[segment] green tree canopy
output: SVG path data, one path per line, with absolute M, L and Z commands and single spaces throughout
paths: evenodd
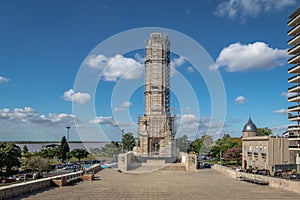
M 89 152 L 87 150 L 83 149 L 74 149 L 70 152 L 68 153 L 73 157 L 78 159 L 78 161 L 79 163 L 82 158 L 86 158 L 88 156 Z
M 121 148 L 120 148 L 118 143 L 113 141 L 112 142 L 107 144 L 103 147 L 101 149 L 101 153 L 105 156 L 114 156 L 112 155 L 117 154 L 121 153 Z
M 228 134 L 224 134 L 224 136 L 223 137 L 218 139 L 215 144 L 211 150 L 211 156 L 216 158 L 220 158 L 220 154 L 221 152 L 221 156 L 227 149 L 235 147 L 236 148 L 241 148 L 241 139 L 239 138 L 230 138 L 232 137 Z
M 131 132 L 127 132 L 129 133 L 124 134 L 122 138 L 121 145 L 123 146 L 123 150 L 127 151 L 131 151 L 135 145 L 136 141 L 135 143 L 135 139 L 132 133 Z
M 212 147 L 213 143 L 213 139 L 210 135 L 204 134 L 206 135 L 201 136 L 201 138 L 197 139 L 196 140 L 192 142 L 191 147 L 190 149 L 189 147 L 189 151 L 193 151 L 201 154 L 205 153 L 203 154 L 209 153 Z
M 58 158 L 62 160 L 64 162 L 67 158 L 67 154 L 70 150 L 68 143 L 65 136 L 63 136 L 61 140 L 61 143 L 59 147 L 59 154 Z
M 20 160 L 21 156 L 21 149 L 17 145 L 10 143 L 0 142 L 0 175 L 3 179 L 3 177 L 7 177 L 12 175 L 15 174 L 15 169 L 17 169 L 21 164 Z
M 23 146 L 22 155 L 23 157 L 27 157 L 30 156 L 30 153 L 27 146 L 25 145 Z
M 37 154 L 42 157 L 45 158 L 54 159 L 52 158 L 59 157 L 60 153 L 60 152 L 59 148 L 55 147 L 52 147 L 48 148 L 44 148 L 40 150 Z
M 179 147 L 180 152 L 186 152 L 189 147 L 191 143 L 192 142 L 188 140 L 188 136 L 187 135 L 183 135 L 183 136 L 176 139 L 176 145 L 178 149 Z
M 257 128 L 257 136 L 268 136 L 272 134 L 272 130 L 268 128 Z
M 26 163 L 27 167 L 31 168 L 33 171 L 38 173 L 39 175 L 43 173 L 43 172 L 47 172 L 48 173 L 51 169 L 51 160 L 47 158 L 45 158 L 38 156 L 32 156 L 26 160 Z

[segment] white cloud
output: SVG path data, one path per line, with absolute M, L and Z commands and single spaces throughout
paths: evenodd
M 282 91 L 281 96 L 283 96 L 287 98 L 291 97 L 297 94 L 298 93 L 290 92 L 291 93 L 287 92 L 283 92 Z
M 286 7 L 296 4 L 296 0 L 228 0 L 224 2 L 223 2 L 218 5 L 216 9 L 215 14 L 220 17 L 227 17 L 231 19 L 235 19 L 237 18 L 241 20 L 241 22 L 245 22 L 245 20 L 249 17 L 257 17 L 262 13 L 268 13 L 280 11 Z
M 89 101 L 91 97 L 90 94 L 86 93 L 78 92 L 75 93 L 73 89 L 69 89 L 69 90 L 64 92 L 64 94 L 62 98 L 66 101 L 71 101 L 76 102 L 82 104 L 83 104 Z
M 271 69 L 277 66 L 281 66 L 285 64 L 288 57 L 287 51 L 284 49 L 271 48 L 265 43 L 261 42 L 257 42 L 250 44 L 242 44 L 238 42 L 238 43 L 231 44 L 223 49 L 220 53 L 216 61 L 216 65 L 210 67 L 211 70 L 221 67 L 225 67 L 226 70 L 230 72 L 243 71 L 254 69 Z
M 283 115 L 284 115 L 288 114 L 288 110 L 284 109 L 281 109 L 273 111 L 274 114 Z
M 105 125 L 110 126 L 114 126 L 118 125 L 116 123 L 111 116 L 97 116 L 99 117 L 95 117 L 92 121 L 91 119 L 90 123 L 95 124 Z
M 137 79 L 142 75 L 143 71 L 142 64 L 135 60 L 131 58 L 127 58 L 123 56 L 118 54 L 112 57 L 107 57 L 103 55 L 99 54 L 100 55 L 92 55 L 88 57 L 86 61 L 86 65 L 91 68 L 99 69 L 102 73 L 103 79 L 106 81 L 117 81 L 117 79 L 122 77 L 126 80 L 135 79 Z
M 186 68 L 189 73 L 191 73 L 195 72 L 195 69 L 191 66 L 190 66 Z
M 143 57 L 138 53 L 137 52 L 134 56 L 134 59 L 138 62 L 143 65 L 145 61 L 145 57 Z
M 219 137 L 221 133 L 217 131 L 223 130 L 222 129 L 226 126 L 225 125 L 218 121 L 206 116 L 202 117 L 198 117 L 193 114 L 185 114 L 177 116 L 177 126 L 178 124 L 177 131 L 177 137 L 182 137 L 180 136 L 186 135 L 191 139 L 195 139 L 195 137 L 199 137 L 199 136 L 204 134 L 208 134 L 214 137 Z
M 171 60 L 171 67 L 176 68 L 177 68 L 184 64 L 185 62 L 185 58 L 182 56 L 177 57 L 179 58 L 173 58 L 175 59 Z
M 11 80 L 5 77 L 1 76 L 0 77 L 0 83 L 4 83 L 9 81 Z
M 247 100 L 246 99 L 244 96 L 240 96 L 236 97 L 234 101 L 236 105 L 237 104 L 242 104 L 246 103 Z
M 125 108 L 123 107 L 115 107 L 114 110 L 114 112 L 120 112 L 125 111 Z
M 117 112 L 121 112 L 127 110 L 125 109 L 132 106 L 132 102 L 126 101 L 124 102 L 122 102 L 124 103 L 120 106 L 114 108 L 114 111 Z
M 76 117 L 74 115 L 70 114 L 60 113 L 61 114 L 50 113 L 46 116 L 38 113 L 33 109 L 30 107 L 25 107 L 23 108 L 16 108 L 11 111 L 10 109 L 6 108 L 0 109 L 0 119 L 10 120 L 10 121 L 27 123 L 42 124 L 47 124 L 51 125 L 56 124 L 64 124 L 64 125 L 72 123 Z
M 288 126 L 290 125 L 286 124 L 288 125 L 274 126 L 269 128 L 271 129 L 273 134 L 277 134 L 281 135 L 283 133 L 288 130 Z
M 123 107 L 128 107 L 132 106 L 132 102 L 126 101 L 123 103 Z

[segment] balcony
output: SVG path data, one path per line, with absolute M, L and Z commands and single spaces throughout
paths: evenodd
M 296 124 L 294 125 L 289 125 L 288 128 L 289 131 L 296 131 L 300 130 L 300 125 Z M 291 135 L 290 133 L 289 138 L 292 137 L 297 136 L 295 137 L 300 137 L 300 135 Z
M 289 116 L 288 119 L 290 121 L 300 121 L 300 115 L 297 115 L 293 116 Z
M 300 34 L 297 35 L 289 40 L 288 43 L 288 45 L 297 45 L 300 41 Z
M 248 151 L 247 154 L 250 155 L 252 154 L 252 151 Z
M 288 36 L 293 36 L 297 35 L 300 31 L 300 24 L 297 25 L 290 30 L 288 32 Z
M 289 140 L 294 140 L 295 141 L 300 140 L 300 134 L 295 134 L 293 135 L 289 135 L 288 139 L 289 137 Z M 300 126 L 295 126 L 295 129 L 296 129 L 300 130 Z M 291 130 L 290 129 L 290 125 L 289 127 L 289 131 L 293 131 Z M 293 130 L 296 131 L 297 131 L 297 130 Z
M 300 49 L 300 45 L 297 45 L 288 50 L 288 54 L 291 55 L 295 55 L 299 53 Z
M 297 25 L 300 21 L 300 13 L 299 13 L 288 22 L 288 26 L 293 26 Z
M 300 92 L 300 85 L 295 85 L 295 86 L 288 88 L 288 92 L 291 93 Z
M 296 94 L 296 95 L 289 97 L 288 100 L 290 102 L 300 102 L 300 94 Z
M 288 107 L 288 112 L 296 112 L 300 111 L 300 105 L 294 105 L 296 106 L 292 106 Z
M 258 152 L 254 152 L 254 156 L 257 157 L 258 156 Z
M 289 148 L 290 152 L 292 150 L 296 151 L 300 151 L 300 144 L 298 145 L 290 145 Z
M 288 69 L 288 72 L 289 74 L 294 73 L 299 73 L 300 71 L 300 65 L 298 65 L 300 64 L 296 65 Z
M 288 60 L 288 64 L 298 64 L 300 60 L 300 55 L 297 55 L 293 57 Z
M 298 74 L 294 76 L 289 78 L 288 81 L 288 83 L 296 83 L 300 82 L 300 74 L 299 76 Z

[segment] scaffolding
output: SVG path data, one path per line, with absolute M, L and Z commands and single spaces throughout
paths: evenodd
M 138 132 L 140 144 L 140 148 L 143 153 L 150 153 L 154 152 L 159 155 L 166 156 L 170 156 L 174 138 L 175 138 L 175 117 L 171 117 L 170 112 L 170 42 L 167 36 L 160 33 L 152 33 L 149 40 L 147 41 L 145 66 L 146 70 L 145 89 L 144 96 L 145 94 L 145 115 L 139 118 L 139 125 Z

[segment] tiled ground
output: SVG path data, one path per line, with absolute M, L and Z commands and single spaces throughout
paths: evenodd
M 207 169 L 196 172 L 170 171 L 157 171 L 152 173 L 136 174 L 130 174 L 120 173 L 112 169 L 106 169 L 98 174 L 101 180 L 96 180 L 92 182 L 81 182 L 75 185 L 58 188 L 58 187 L 36 192 L 19 198 L 31 200 L 52 199 L 58 200 L 81 199 L 168 199 L 208 199 L 217 200 L 234 199 L 238 200 L 251 199 L 281 199 L 294 199 L 292 200 L 300 199 L 300 195 L 287 191 L 266 186 L 261 186 L 238 181 L 212 169 Z

